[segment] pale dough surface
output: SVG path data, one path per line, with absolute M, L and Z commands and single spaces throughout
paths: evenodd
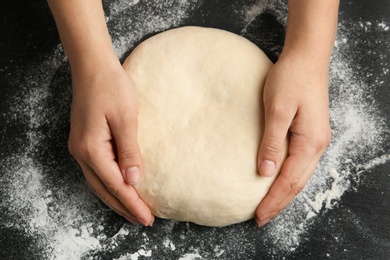
M 268 191 L 275 178 L 260 177 L 257 173 L 257 155 L 263 127 L 262 87 L 272 63 L 260 49 L 245 38 L 222 30 L 197 27 L 183 27 L 161 33 L 144 41 L 132 52 L 123 65 L 135 82 L 140 101 L 138 140 L 143 158 L 143 182 L 135 186 L 139 194 L 157 217 L 188 221 L 207 226 L 222 226 L 244 221 L 252 218 L 259 203 Z

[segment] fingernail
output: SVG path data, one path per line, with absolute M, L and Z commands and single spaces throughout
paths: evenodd
M 142 225 L 147 226 L 151 226 L 154 224 L 152 223 L 147 223 L 146 221 L 142 221 L 142 220 L 138 218 L 138 220 L 141 224 L 142 222 Z
M 268 177 L 272 177 L 274 175 L 275 169 L 276 167 L 274 162 L 269 160 L 265 160 L 261 162 L 260 170 L 260 174 L 263 176 Z
M 271 219 L 263 219 L 265 220 L 261 220 L 258 222 L 257 223 L 259 227 L 262 227 L 267 224 L 270 220 Z
M 127 183 L 132 184 L 136 184 L 140 182 L 141 180 L 141 176 L 140 169 L 137 167 L 132 167 L 127 169 L 126 168 L 125 175 Z

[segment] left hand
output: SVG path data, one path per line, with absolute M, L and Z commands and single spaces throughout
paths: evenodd
M 283 164 L 280 173 L 268 193 L 259 205 L 256 212 L 256 221 L 259 226 L 264 226 L 268 221 L 276 216 L 294 197 L 302 191 L 315 169 L 322 154 L 330 142 L 331 136 L 328 107 L 328 64 L 311 61 L 302 55 L 282 54 L 277 63 L 271 68 L 264 88 L 263 99 L 265 111 L 265 128 L 258 156 L 258 168 L 261 176 L 271 176 L 275 173 L 275 169 L 281 164 L 283 147 L 285 145 L 286 135 L 290 136 L 287 158 Z

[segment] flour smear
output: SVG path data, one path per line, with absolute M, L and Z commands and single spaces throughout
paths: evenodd
M 115 215 L 100 203 L 81 179 L 68 184 L 65 177 L 56 183 L 50 176 L 63 169 L 59 158 L 53 158 L 49 166 L 44 164 L 40 150 L 44 141 L 55 136 L 57 132 L 50 131 L 50 126 L 65 118 L 68 111 L 52 110 L 50 83 L 59 77 L 56 72 L 65 66 L 65 56 L 60 46 L 38 64 L 28 64 L 25 78 L 15 81 L 15 85 L 22 90 L 20 96 L 15 97 L 13 109 L 9 116 L 25 121 L 27 129 L 24 147 L 6 158 L 3 164 L 3 177 L 1 183 L 4 194 L 0 206 L 6 210 L 0 224 L 9 228 L 15 228 L 30 237 L 38 237 L 37 244 L 45 250 L 40 252 L 42 259 L 99 259 L 98 252 L 112 252 L 112 259 L 157 259 L 160 252 L 175 252 L 179 259 L 229 258 L 228 248 L 254 247 L 257 241 L 235 241 L 236 236 L 243 236 L 250 228 L 246 224 L 220 229 L 202 229 L 201 234 L 210 241 L 234 241 L 225 248 L 222 243 L 211 246 L 204 245 L 200 239 L 193 245 L 189 244 L 188 237 L 198 237 L 192 225 L 163 220 L 154 229 L 149 230 L 139 225 L 129 225 L 118 217 L 114 224 L 110 222 Z M 389 128 L 381 115 L 371 94 L 374 88 L 385 87 L 385 79 L 389 69 L 388 58 L 377 55 L 383 70 L 372 75 L 368 85 L 367 75 L 357 71 L 351 52 L 360 40 L 357 36 L 374 31 L 386 33 L 389 29 L 388 21 L 363 21 L 356 23 L 341 20 L 337 40 L 331 61 L 330 82 L 330 111 L 333 139 L 306 188 L 283 212 L 266 226 L 266 240 L 274 246 L 269 248 L 270 256 L 288 255 L 300 245 L 302 237 L 317 215 L 336 206 L 345 192 L 352 189 L 358 189 L 363 176 L 372 169 L 390 160 L 390 155 L 383 145 L 389 141 Z M 199 4 L 195 1 L 140 1 L 117 0 L 108 5 L 107 21 L 118 57 L 123 58 L 132 46 L 148 35 L 182 24 Z M 256 17 L 266 10 L 274 15 L 280 23 L 286 24 L 286 5 L 276 0 L 242 7 L 242 35 L 246 36 L 246 29 Z M 70 100 L 70 91 L 64 94 L 63 107 L 68 107 Z M 80 171 L 72 165 L 74 173 L 68 172 L 73 176 L 81 176 Z M 378 39 L 378 44 L 389 45 L 384 39 Z M 151 240 L 161 241 L 159 245 L 150 245 Z M 68 75 L 63 84 L 71 84 Z
M 354 58 L 352 51 L 362 42 L 361 35 L 372 32 L 387 32 L 389 28 L 388 24 L 382 20 L 374 21 L 362 21 L 355 23 L 340 20 L 339 24 L 338 33 L 330 65 L 330 114 L 332 129 L 332 142 L 322 157 L 317 169 L 302 193 L 278 216 L 266 227 L 276 248 L 275 253 L 294 251 L 300 242 L 301 236 L 312 223 L 311 219 L 323 210 L 330 209 L 337 205 L 345 191 L 357 188 L 361 175 L 373 168 L 389 161 L 390 157 L 389 150 L 382 146 L 389 141 L 389 131 L 388 124 L 380 113 L 372 94 L 375 88 L 385 87 L 385 80 L 389 66 L 387 56 L 376 53 L 380 64 L 383 69 L 379 75 L 359 73 L 359 67 L 353 64 Z M 286 6 L 277 1 L 269 1 L 268 5 L 258 4 L 248 9 L 247 20 L 249 24 L 253 21 L 255 17 L 265 10 L 274 14 L 279 22 L 286 24 L 285 14 Z M 383 33 L 383 39 L 376 39 L 376 44 L 385 45 L 388 50 L 390 44 Z M 376 76 L 374 81 L 367 78 Z M 372 82 L 371 86 L 366 82 Z M 243 31 L 245 36 L 246 27 Z

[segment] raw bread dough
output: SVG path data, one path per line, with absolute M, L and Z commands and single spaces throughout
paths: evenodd
M 260 177 L 257 172 L 257 155 L 263 126 L 262 88 L 272 63 L 259 48 L 244 38 L 229 32 L 216 29 L 196 27 L 184 27 L 164 32 L 148 39 L 138 46 L 127 59 L 123 65 L 135 82 L 140 101 L 138 140 L 143 158 L 143 181 L 135 187 L 139 194 L 157 217 L 186 221 L 208 226 L 223 226 L 247 220 L 254 217 L 256 208 L 269 189 L 275 178 Z

